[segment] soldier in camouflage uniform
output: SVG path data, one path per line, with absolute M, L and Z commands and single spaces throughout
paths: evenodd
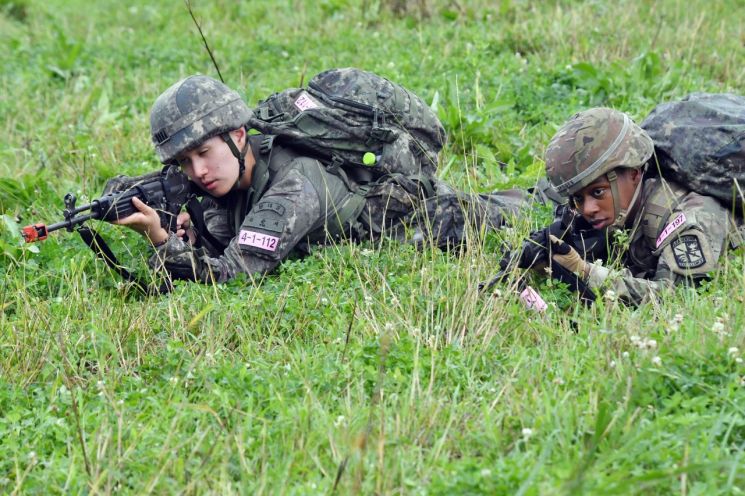
M 427 210 L 431 215 L 412 213 L 422 205 L 423 195 L 417 180 L 401 176 L 384 177 L 363 188 L 353 177 L 329 169 L 316 159 L 304 156 L 289 148 L 273 143 L 273 136 L 248 134 L 246 124 L 252 114 L 239 95 L 218 81 L 205 76 L 191 76 L 175 84 L 158 97 L 151 111 L 152 138 L 159 158 L 165 164 L 177 164 L 205 194 L 203 202 L 204 233 L 192 228 L 188 214 L 179 214 L 177 233 L 169 233 L 161 227 L 157 213 L 138 199 L 132 200 L 139 212 L 118 222 L 134 229 L 148 238 L 156 250 L 150 264 L 157 270 L 165 269 L 172 278 L 223 282 L 239 273 L 262 274 L 272 270 L 292 252 L 306 253 L 312 243 L 327 243 L 345 237 L 355 240 L 376 239 L 385 234 L 401 239 L 405 238 L 407 218 L 419 237 L 432 236 L 440 246 L 460 243 L 464 235 L 464 221 L 475 217 L 483 228 L 500 228 L 507 213 L 515 213 L 528 200 L 524 194 L 514 192 L 482 198 L 459 194 L 438 183 L 434 185 L 441 203 Z M 458 213 L 452 214 L 453 198 L 460 198 Z
M 568 197 L 576 210 L 596 229 L 607 230 L 612 244 L 615 231 L 625 230 L 631 243 L 623 255 L 623 270 L 616 270 L 582 260 L 578 253 L 555 238 L 553 260 L 585 278 L 590 287 L 612 290 L 622 299 L 635 305 L 653 298 L 663 290 L 682 282 L 696 282 L 718 267 L 719 260 L 729 245 L 736 246 L 740 241 L 735 219 L 727 208 L 711 197 L 698 194 L 656 175 L 646 173 L 657 171 L 653 142 L 649 136 L 624 113 L 606 108 L 594 108 L 577 114 L 564 124 L 549 143 L 545 156 L 547 175 L 558 193 Z

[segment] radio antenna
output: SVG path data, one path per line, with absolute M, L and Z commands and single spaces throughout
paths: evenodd
M 203 42 L 204 46 L 207 51 L 216 70 L 220 80 L 224 84 L 226 84 L 221 74 L 221 72 L 205 37 L 200 25 L 195 16 L 192 9 L 190 0 L 184 0 L 188 11 L 196 27 Z

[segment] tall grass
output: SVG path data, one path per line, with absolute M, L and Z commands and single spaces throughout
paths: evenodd
M 0 2 L 0 126 L 0 278 L 0 493 L 438 494 L 738 494 L 745 490 L 742 452 L 745 441 L 743 251 L 734 251 L 707 286 L 673 290 L 655 302 L 633 310 L 610 298 L 585 309 L 560 285 L 527 275 L 551 306 L 544 315 L 523 310 L 514 291 L 519 273 L 490 295 L 479 294 L 476 285 L 493 274 L 502 251 L 547 219 L 545 211 L 528 212 L 512 229 L 453 254 L 391 243 L 333 246 L 283 264 L 275 274 L 212 286 L 179 283 L 169 296 L 143 297 L 113 276 L 72 233 L 59 232 L 35 248 L 21 245 L 16 225 L 59 218 L 64 194 L 72 190 L 83 200 L 95 197 L 111 174 L 140 174 L 157 167 L 149 142 L 148 110 L 155 97 L 172 82 L 194 72 L 216 75 L 182 3 L 97 1 Z M 700 90 L 744 92 L 743 5 L 739 0 L 634 2 L 424 1 L 404 7 L 398 2 L 325 0 L 315 1 L 193 3 L 228 83 L 241 91 L 250 103 L 332 66 L 356 65 L 399 81 L 435 105 L 450 135 L 440 175 L 461 188 L 479 191 L 531 184 L 541 172 L 543 147 L 558 126 L 575 111 L 593 105 L 615 106 L 641 119 L 657 102 Z M 136 235 L 103 224 L 100 228 L 130 267 L 144 271 L 148 248 Z

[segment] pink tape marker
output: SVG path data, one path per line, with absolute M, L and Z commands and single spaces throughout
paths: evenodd
M 520 294 L 520 298 L 523 303 L 527 308 L 535 310 L 539 312 L 543 312 L 549 307 L 546 303 L 542 298 L 537 291 L 535 291 L 532 287 L 528 286 Z
M 686 219 L 685 214 L 681 212 L 672 222 L 665 227 L 658 237 L 656 241 L 656 248 L 658 248 L 664 241 L 667 238 L 678 228 L 685 223 Z
M 294 104 L 300 111 L 304 111 L 310 109 L 318 108 L 318 104 L 311 99 L 304 91 L 295 101 Z
M 256 247 L 273 252 L 278 248 L 279 244 L 280 238 L 257 232 L 245 230 L 241 230 L 238 239 L 239 244 L 241 244 Z

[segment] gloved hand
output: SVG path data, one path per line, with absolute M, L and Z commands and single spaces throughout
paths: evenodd
M 549 238 L 551 245 L 552 259 L 557 263 L 574 273 L 585 279 L 589 276 L 590 270 L 590 266 L 583 259 L 576 250 L 553 234 L 549 234 Z

